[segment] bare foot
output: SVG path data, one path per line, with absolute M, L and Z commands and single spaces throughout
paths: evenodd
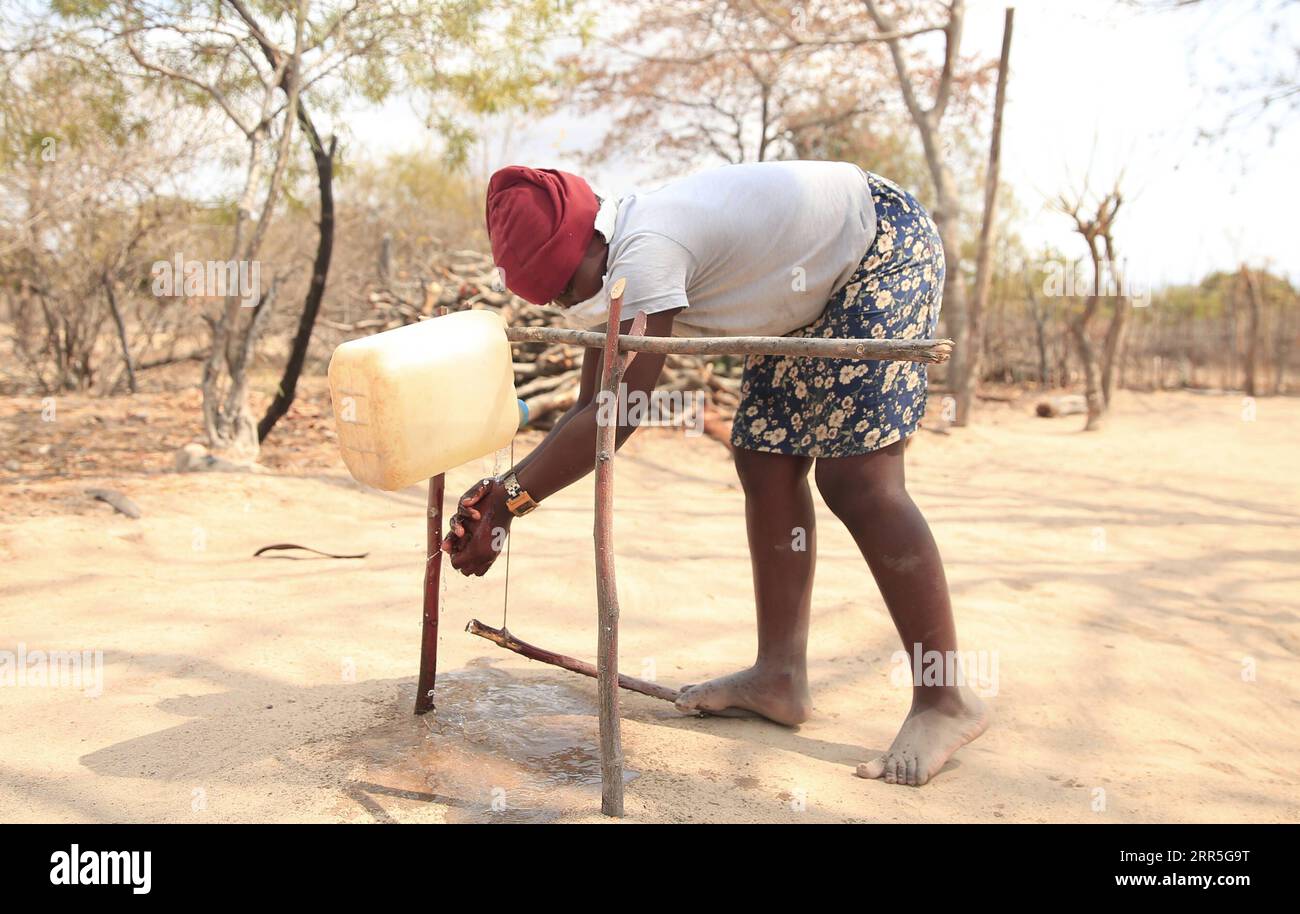
M 684 686 L 675 704 L 678 710 L 689 713 L 704 713 L 722 716 L 760 716 L 784 725 L 793 726 L 805 721 L 811 712 L 812 704 L 805 673 L 773 672 L 757 665 L 746 670 L 699 684 Z
M 912 709 L 888 751 L 880 757 L 857 767 L 857 776 L 869 779 L 883 778 L 889 784 L 921 786 L 937 773 L 956 750 L 978 737 L 988 727 L 989 713 L 983 702 L 973 694 L 963 691 L 958 699 L 949 706 Z

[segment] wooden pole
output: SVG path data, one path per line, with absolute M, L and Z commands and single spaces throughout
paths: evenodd
M 613 460 L 616 448 L 618 389 L 622 375 L 618 347 L 620 315 L 625 281 L 618 279 L 611 290 L 602 366 L 602 380 L 597 411 L 595 478 L 594 531 L 598 607 L 597 680 L 602 786 L 602 814 L 621 818 L 624 813 L 623 768 L 618 686 L 618 606 L 612 534 L 613 484 Z M 605 412 L 613 415 L 602 418 L 602 402 Z
M 1000 166 L 1003 119 L 1009 73 L 1009 60 L 1015 9 L 1007 7 L 1004 14 L 1004 26 L 996 87 L 990 148 L 986 171 L 982 220 L 977 244 L 975 290 L 967 312 L 966 346 L 955 378 L 956 416 L 954 424 L 960 427 L 968 425 L 982 369 L 984 322 L 993 270 L 992 257 L 996 231 L 997 203 L 1000 186 Z
M 593 678 L 598 678 L 598 669 L 592 664 L 521 641 L 506 629 L 497 629 L 472 619 L 467 626 L 466 631 L 529 659 L 548 664 Z M 620 688 L 674 703 L 679 695 L 679 690 L 619 673 L 618 684 Z
M 952 340 L 830 339 L 790 337 L 707 337 L 687 338 L 620 335 L 617 339 L 618 350 L 628 352 L 673 353 L 695 355 L 764 355 L 879 360 L 891 360 L 942 363 L 948 360 L 953 346 Z M 507 327 L 506 338 L 513 343 L 543 342 L 564 343 L 592 348 L 605 348 L 609 335 L 595 332 L 543 327 Z
M 443 554 L 441 548 L 445 474 L 440 474 L 429 479 L 427 507 L 426 544 L 426 561 L 423 585 L 423 608 L 420 665 L 414 714 L 421 715 L 433 709 L 436 674 L 440 601 L 440 574 Z

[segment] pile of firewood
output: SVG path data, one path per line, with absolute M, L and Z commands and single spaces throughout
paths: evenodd
M 367 293 L 367 316 L 349 323 L 321 319 L 321 325 L 352 335 L 361 332 L 379 332 L 452 311 L 483 308 L 498 311 L 509 326 L 564 327 L 563 313 L 558 307 L 534 305 L 506 291 L 489 256 L 475 251 L 463 250 L 448 253 L 440 264 L 429 267 L 426 276 L 414 281 L 392 276 L 381 253 L 378 283 Z M 516 393 L 528 406 L 531 426 L 547 429 L 575 402 L 579 388 L 583 347 L 560 344 L 524 343 L 513 346 Z M 705 431 L 716 437 L 725 437 L 739 400 L 741 358 L 709 359 L 669 354 L 658 387 L 662 391 L 705 391 Z
M 560 344 L 523 344 L 516 346 L 514 366 L 517 396 L 528 404 L 531 425 L 546 428 L 574 403 L 578 393 L 583 349 L 579 347 Z M 659 391 L 706 392 L 705 412 L 727 420 L 733 416 L 739 400 L 739 379 L 719 371 L 714 364 L 697 357 L 669 354 L 657 387 Z

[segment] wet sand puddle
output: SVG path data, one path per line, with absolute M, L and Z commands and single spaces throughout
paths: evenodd
M 409 715 L 409 693 L 399 696 L 403 716 L 364 735 L 355 745 L 361 770 L 348 784 L 348 796 L 381 822 L 395 820 L 393 800 L 432 803 L 446 807 L 446 822 L 547 822 L 567 813 L 589 813 L 600 809 L 600 773 L 596 703 L 591 691 L 547 679 L 520 678 L 484 664 L 438 675 L 435 711 L 421 718 Z M 625 780 L 631 781 L 637 774 L 625 771 Z

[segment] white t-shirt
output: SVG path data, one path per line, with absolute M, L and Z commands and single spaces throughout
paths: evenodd
M 675 336 L 783 335 L 814 322 L 834 292 L 847 282 L 874 239 L 877 219 L 866 174 L 853 163 L 780 161 L 723 166 L 676 181 L 652 192 L 634 194 L 619 200 L 602 294 L 569 310 L 569 321 L 578 327 L 604 325 L 608 312 L 607 288 L 620 277 L 628 280 L 621 312 L 626 320 L 638 311 L 653 313 L 683 307 L 674 324 Z

